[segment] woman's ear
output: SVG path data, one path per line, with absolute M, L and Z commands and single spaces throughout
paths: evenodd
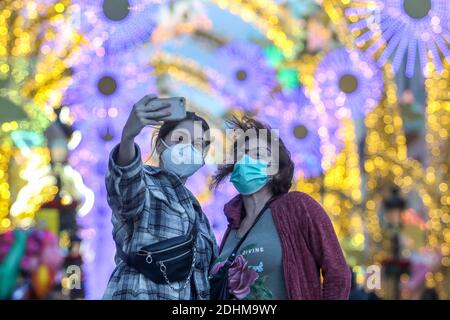
M 276 184 L 280 182 L 281 178 L 279 172 L 278 172 L 275 174 L 269 175 L 269 182 L 272 183 Z

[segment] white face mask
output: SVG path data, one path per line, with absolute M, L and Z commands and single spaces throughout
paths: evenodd
M 166 148 L 161 155 L 161 159 L 163 163 L 164 169 L 169 171 L 175 174 L 180 178 L 184 178 L 188 177 L 192 175 L 201 168 L 204 164 L 204 159 L 202 153 L 199 151 L 191 144 L 180 143 L 169 146 L 166 144 L 164 140 L 160 140 Z

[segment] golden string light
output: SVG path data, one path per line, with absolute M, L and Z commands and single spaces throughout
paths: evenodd
M 445 258 L 449 255 L 450 248 L 447 246 L 450 242 L 450 230 L 443 226 L 449 227 L 450 218 L 448 208 L 450 201 L 449 194 L 450 196 L 449 187 L 450 175 L 448 166 L 450 157 L 448 139 L 450 124 L 450 85 L 448 80 L 450 71 L 450 67 L 446 63 L 444 72 L 441 74 L 436 74 L 431 78 L 425 81 L 428 94 L 428 98 L 426 108 L 426 122 L 427 130 L 426 139 L 428 151 L 430 155 L 428 161 L 425 176 L 425 182 L 427 187 L 434 196 L 431 201 L 439 205 L 430 214 L 430 226 L 433 234 L 444 242 L 442 253 Z M 448 258 L 444 260 L 446 263 Z
M 427 144 L 428 162 L 424 165 L 413 159 L 407 157 L 406 139 L 403 132 L 403 127 L 394 86 L 388 84 L 386 92 L 386 99 L 365 120 L 368 131 L 366 140 L 367 156 L 364 166 L 366 172 L 368 193 L 366 203 L 368 230 L 372 240 L 369 250 L 373 255 L 373 261 L 380 262 L 385 252 L 376 244 L 382 241 L 381 227 L 377 212 L 382 199 L 379 191 L 381 186 L 391 183 L 400 186 L 405 193 L 415 190 L 420 197 L 427 211 L 429 218 L 427 222 L 427 245 L 440 251 L 442 258 L 441 263 L 443 267 L 448 267 L 450 263 L 450 230 L 449 226 L 450 218 L 448 206 L 450 199 L 448 191 L 449 174 L 448 170 L 449 148 L 448 144 L 449 112 L 449 67 L 446 62 L 442 74 L 433 73 L 434 67 L 429 56 L 427 69 L 431 71 L 429 78 L 425 82 L 425 86 L 428 96 L 426 111 L 426 125 L 427 131 L 425 139 Z M 358 36 L 360 31 L 349 32 L 348 27 L 349 22 L 344 16 L 343 12 L 350 2 L 346 0 L 335 1 L 325 0 L 324 7 L 335 25 L 340 41 L 349 45 L 354 45 L 354 38 Z M 432 287 L 444 283 L 445 275 L 440 271 L 428 273 L 426 277 L 426 285 Z M 392 78 L 391 66 L 384 67 L 385 77 Z M 444 298 L 448 291 L 441 288 L 440 293 Z M 379 57 L 383 49 L 375 53 L 375 58 Z M 347 17 L 352 22 L 352 17 Z
M 235 1 L 223 0 L 211 0 L 221 8 L 227 10 L 236 15 L 239 15 L 243 20 L 252 24 L 262 31 L 269 40 L 273 42 L 275 46 L 281 49 L 287 59 L 292 59 L 298 51 L 303 50 L 303 45 L 301 41 L 304 36 L 304 22 L 292 16 L 289 11 L 276 4 L 274 1 L 266 0 L 239 0 Z
M 238 106 L 233 106 L 227 105 L 226 99 L 220 91 L 216 90 L 209 85 L 209 77 L 217 77 L 219 76 L 214 70 L 208 69 L 202 66 L 195 61 L 175 54 L 163 53 L 159 53 L 152 57 L 150 62 L 155 71 L 155 75 L 159 78 L 167 76 L 171 77 L 171 78 L 198 90 L 213 96 L 233 110 L 238 108 Z M 218 119 L 214 118 L 209 115 L 205 115 L 208 120 L 209 118 L 212 122 L 219 123 Z
M 70 0 L 62 0 L 56 4 L 44 5 L 35 0 L 28 1 L 14 0 L 5 0 L 0 8 L 0 31 L 2 35 L 0 43 L 0 79 L 7 84 L 3 87 L 7 89 L 17 88 L 21 97 L 34 100 L 36 104 L 46 115 L 50 120 L 54 117 L 53 108 L 59 105 L 62 97 L 61 92 L 67 85 L 70 74 L 65 63 L 66 59 L 76 51 L 82 40 L 81 36 L 75 33 L 71 21 L 67 18 L 66 9 L 70 5 Z
M 449 164 L 450 154 L 450 148 L 448 140 L 450 124 L 450 82 L 448 81 L 450 73 L 450 65 L 446 62 L 442 73 L 432 73 L 432 77 L 425 81 L 428 97 L 425 111 L 427 132 L 426 135 L 427 150 L 429 155 L 426 169 L 423 173 L 424 177 L 424 189 L 428 190 L 426 200 L 430 203 L 429 214 L 430 219 L 427 224 L 430 231 L 428 238 L 428 242 L 430 246 L 438 248 L 442 257 L 441 262 L 442 266 L 448 268 L 450 264 L 450 192 L 449 188 L 450 180 Z M 440 284 L 441 294 L 446 295 L 450 287 L 444 281 L 449 275 L 444 275 L 440 272 L 430 273 L 427 279 L 427 286 L 433 287 Z M 442 286 L 447 286 L 446 291 Z M 434 66 L 429 67 L 432 71 Z
M 359 208 L 362 199 L 361 188 L 361 180 L 359 164 L 359 157 L 358 153 L 354 126 L 351 120 L 345 119 L 342 121 L 344 141 L 344 148 L 338 156 L 334 165 L 329 168 L 325 173 L 323 182 L 324 194 L 324 206 L 330 208 L 329 212 L 339 220 L 338 226 L 343 237 L 351 237 L 353 246 L 361 249 L 361 245 L 364 243 L 363 226 Z
M 158 53 L 157 55 L 153 56 L 150 63 L 154 67 L 155 75 L 159 77 L 167 75 L 202 91 L 208 93 L 212 92 L 208 82 L 208 78 L 204 71 L 198 63 L 192 60 L 172 54 L 164 53 Z
M 54 108 L 59 107 L 62 96 L 62 91 L 67 85 L 70 75 L 65 62 L 72 54 L 76 53 L 82 41 L 81 37 L 76 34 L 66 11 L 70 4 L 70 0 L 64 0 L 49 4 L 43 4 L 38 1 L 5 0 L 0 3 L 0 80 L 2 84 L 0 91 L 0 98 L 17 118 L 4 120 L 0 127 L 0 138 L 4 141 L 10 141 L 10 133 L 20 130 L 41 134 L 55 116 Z M 52 199 L 57 191 L 55 183 L 50 176 L 37 180 L 37 173 L 47 166 L 50 160 L 47 149 L 43 147 L 34 147 L 25 155 L 20 155 L 21 151 L 10 142 L 2 145 L 2 163 L 0 192 L 2 196 L 0 220 L 0 228 L 21 227 L 31 227 L 35 213 L 43 203 Z M 13 182 L 8 175 L 10 161 L 18 157 L 23 159 L 18 164 L 19 175 Z M 14 192 L 10 189 L 14 183 Z
M 356 264 L 359 254 L 364 248 L 365 238 L 361 204 L 362 204 L 360 164 L 357 146 L 354 124 L 350 119 L 341 119 L 341 128 L 337 134 L 343 137 L 344 146 L 341 152 L 336 155 L 331 154 L 324 158 L 322 165 L 325 174 L 320 178 L 300 179 L 295 183 L 296 188 L 309 194 L 321 202 L 331 218 L 338 236 L 343 244 L 349 263 Z M 321 53 L 314 56 L 306 55 L 302 57 L 301 61 L 292 62 L 291 65 L 296 67 L 299 71 L 299 79 L 309 93 L 313 103 L 319 112 L 326 112 L 314 90 L 314 75 L 316 68 L 322 57 Z
M 43 203 L 50 201 L 54 198 L 58 191 L 56 184 L 56 179 L 51 172 L 51 168 L 49 164 L 50 160 L 50 153 L 48 149 L 42 147 L 40 148 L 34 148 L 32 153 L 27 155 L 25 162 L 19 172 L 20 179 L 25 182 L 25 186 L 21 187 L 15 199 L 10 208 L 10 216 L 15 226 L 22 228 L 28 228 L 33 225 L 35 214 L 39 209 Z
M 350 264 L 355 264 L 359 252 L 363 251 L 365 239 L 361 204 L 362 198 L 361 191 L 361 181 L 359 165 L 359 158 L 356 146 L 354 129 L 352 121 L 344 120 L 342 129 L 345 134 L 344 145 L 343 149 L 338 155 L 334 164 L 326 170 L 322 178 L 302 179 L 298 179 L 295 184 L 295 189 L 305 192 L 312 196 L 322 203 L 325 210 L 329 213 L 338 236 L 342 243 L 347 254 L 347 258 Z
M 0 233 L 7 230 L 11 228 L 11 221 L 7 218 L 8 216 L 10 200 L 10 193 L 8 180 L 8 176 L 9 162 L 11 157 L 12 149 L 12 141 L 9 139 L 2 139 L 0 146 Z
M 325 173 L 322 177 L 296 180 L 293 188 L 310 194 L 321 202 L 330 216 L 351 264 L 362 264 L 379 263 L 386 254 L 383 244 L 383 230 L 379 215 L 383 198 L 382 189 L 390 185 L 398 185 L 405 194 L 416 190 L 430 217 L 426 224 L 427 245 L 439 251 L 442 256 L 441 263 L 443 267 L 450 267 L 450 183 L 448 138 L 450 125 L 449 65 L 445 63 L 443 74 L 432 73 L 425 83 L 427 93 L 426 118 L 428 163 L 422 164 L 408 157 L 402 118 L 399 109 L 392 68 L 389 64 L 383 67 L 385 94 L 380 104 L 365 119 L 367 134 L 365 139 L 364 162 L 359 157 L 354 123 L 346 118 L 341 121 L 345 147 L 339 154 L 325 153 L 322 165 Z M 16 226 L 29 227 L 36 211 L 44 202 L 52 199 L 58 190 L 48 172 L 49 154 L 45 148 L 36 148 L 28 160 L 19 170 L 25 185 L 13 199 L 10 183 L 9 164 L 18 152 L 8 135 L 18 129 L 42 132 L 54 116 L 53 108 L 58 106 L 71 75 L 65 63 L 84 41 L 68 24 L 62 34 L 56 26 L 64 25 L 70 1 L 66 0 L 43 6 L 36 0 L 3 0 L 0 4 L 0 96 L 23 111 L 25 118 L 2 122 L 0 128 L 0 232 Z M 270 0 L 212 0 L 221 8 L 229 11 L 256 27 L 285 55 L 285 66 L 297 68 L 300 81 L 311 95 L 311 99 L 320 112 L 326 112 L 314 92 L 314 71 L 323 54 L 304 55 L 297 61 L 296 56 L 303 48 L 304 22 L 295 18 L 285 9 Z M 220 99 L 222 95 L 210 87 L 208 78 L 214 75 L 197 62 L 173 54 L 159 53 L 150 59 L 159 80 L 166 76 Z M 324 0 L 322 6 L 333 24 L 340 43 L 349 48 L 355 48 L 354 40 L 361 31 L 349 31 L 348 24 L 354 18 L 345 16 L 344 11 L 350 4 L 350 0 Z M 441 271 L 427 273 L 426 286 L 441 286 L 447 276 Z M 57 40 L 65 44 L 55 49 L 47 43 Z M 200 195 L 200 199 L 209 199 L 212 193 L 207 190 Z M 206 115 L 209 121 L 218 123 L 219 119 Z M 365 257 L 358 256 L 365 248 L 369 251 Z M 429 61 L 427 69 L 433 71 L 434 67 Z
M 364 163 L 364 167 L 367 179 L 367 199 L 365 203 L 367 219 L 367 229 L 369 234 L 375 243 L 372 242 L 370 248 L 374 261 L 379 263 L 384 254 L 383 249 L 375 245 L 383 240 L 381 226 L 378 215 L 379 207 L 382 201 L 383 195 L 381 191 L 383 187 L 395 184 L 402 185 L 401 177 L 405 175 L 403 163 L 406 161 L 406 139 L 403 133 L 403 126 L 401 117 L 397 106 L 396 87 L 392 82 L 393 76 L 389 66 L 384 68 L 385 79 L 391 81 L 385 81 L 385 97 L 376 109 L 367 115 L 365 122 L 367 128 L 366 143 L 366 159 Z M 412 180 L 408 177 L 406 180 L 408 184 L 412 185 Z

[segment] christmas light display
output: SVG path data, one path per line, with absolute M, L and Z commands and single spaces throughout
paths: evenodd
M 302 175 L 306 177 L 315 177 L 322 173 L 320 148 L 321 142 L 319 133 L 320 125 L 317 117 L 318 115 L 311 103 L 306 97 L 302 88 L 301 88 L 287 94 L 280 94 L 276 95 L 275 100 L 272 104 L 263 108 L 258 116 L 262 121 L 268 123 L 272 129 L 279 130 L 279 135 L 291 152 L 291 156 L 296 169 L 296 176 Z M 280 115 L 280 110 L 284 111 Z
M 421 70 L 425 76 L 429 72 L 427 67 L 428 53 L 430 53 L 432 61 L 438 71 L 443 71 L 441 55 L 450 63 L 450 52 L 448 48 L 450 37 L 449 17 L 450 5 L 447 0 L 428 0 L 424 1 L 406 0 L 380 1 L 382 0 L 364 1 L 352 1 L 349 8 L 345 12 L 352 22 L 349 26 L 350 30 L 356 34 L 356 44 L 367 47 L 367 52 L 372 55 L 381 50 L 377 61 L 381 65 L 385 64 L 393 54 L 392 65 L 397 72 L 406 54 L 406 67 L 405 74 L 409 77 L 413 77 L 417 54 L 420 61 Z
M 240 107 L 247 111 L 255 110 L 262 106 L 267 104 L 270 99 L 269 95 L 276 83 L 275 72 L 272 68 L 268 66 L 261 48 L 254 43 L 236 42 L 227 45 L 219 49 L 217 53 L 217 60 L 218 64 L 217 69 L 221 75 L 220 79 L 210 79 L 211 86 L 222 92 L 229 100 L 231 106 Z M 259 87 L 259 91 L 252 90 Z
M 93 1 L 81 0 L 76 0 L 72 9 L 74 10 L 73 15 L 78 18 L 76 21 L 79 32 L 85 35 L 94 48 L 97 48 L 98 52 L 116 53 L 149 40 L 153 31 L 156 28 L 158 13 L 164 1 L 155 1 L 147 0 L 143 1 L 127 0 L 97 0 Z
M 121 122 L 117 126 L 123 125 L 126 118 L 136 100 L 136 96 L 137 92 L 143 95 L 157 92 L 153 74 L 153 70 L 148 63 L 142 66 L 138 63 L 139 59 L 135 54 L 132 60 L 130 55 L 122 55 L 120 60 L 118 57 L 108 56 L 100 58 L 95 55 L 88 55 L 79 58 L 78 62 L 72 66 L 73 74 L 70 85 L 65 93 L 63 104 L 70 105 L 73 113 L 76 117 L 75 121 L 91 119 L 93 117 L 101 119 L 110 117 L 116 122 Z
M 304 32 L 302 31 L 303 21 L 298 19 L 291 15 L 289 11 L 271 0 L 257 1 L 246 1 L 242 0 L 234 1 L 230 1 L 212 0 L 220 7 L 242 17 L 246 21 L 254 25 L 271 41 L 279 48 L 281 49 L 285 57 L 289 59 L 293 58 L 295 54 L 303 49 L 303 44 Z
M 54 111 L 61 99 L 61 90 L 65 87 L 68 76 L 65 61 L 77 48 L 81 38 L 69 27 L 69 18 L 66 11 L 69 1 L 24 1 L 12 0 L 2 2 L 0 9 L 0 28 L 2 35 L 0 42 L 0 81 L 2 85 L 0 90 L 1 112 L 1 124 L 0 137 L 3 141 L 2 158 L 8 161 L 1 174 L 4 180 L 2 186 L 2 208 L 0 225 L 3 230 L 18 227 L 29 227 L 33 225 L 35 213 L 43 203 L 53 198 L 56 192 L 54 182 L 51 178 L 40 180 L 45 169 L 49 162 L 49 153 L 44 143 L 43 132 L 54 117 Z M 7 174 L 12 162 L 17 166 L 15 175 Z M 32 170 L 34 175 L 29 174 Z
M 363 117 L 378 104 L 383 92 L 383 80 L 382 75 L 375 63 L 368 57 L 362 53 L 355 50 L 349 50 L 344 48 L 340 48 L 332 51 L 325 56 L 318 66 L 315 75 L 316 89 L 322 102 L 329 111 L 337 114 L 345 114 L 345 110 L 350 110 L 352 115 L 355 119 L 359 119 Z
M 113 268 L 114 244 L 104 181 L 110 151 L 120 140 L 121 130 L 134 103 L 145 94 L 185 95 L 189 109 L 205 117 L 211 126 L 223 132 L 225 117 L 248 113 L 276 128 L 292 155 L 296 168 L 292 189 L 306 192 L 318 200 L 328 213 L 359 285 L 365 281 L 365 269 L 371 265 L 380 265 L 390 255 L 383 205 L 386 190 L 396 185 L 407 199 L 415 199 L 402 216 L 405 225 L 413 225 L 422 242 L 418 245 L 408 240 L 405 249 L 412 261 L 413 273 L 399 278 L 402 298 L 410 298 L 421 285 L 437 289 L 442 298 L 448 297 L 448 269 L 450 265 L 449 124 L 449 2 L 444 0 L 323 0 L 317 1 L 263 0 L 238 1 L 218 0 L 205 1 L 121 0 L 3 0 L 0 6 L 0 235 L 9 237 L 17 229 L 36 229 L 41 206 L 56 199 L 73 203 L 77 197 L 58 184 L 58 180 L 70 180 L 83 195 L 76 212 L 82 244 L 87 298 L 100 298 Z M 211 160 L 218 160 L 221 152 L 213 144 L 205 166 L 187 181 L 187 186 L 201 203 L 219 242 L 228 223 L 222 206 L 238 193 L 228 181 L 213 191 L 209 184 L 216 169 Z M 426 76 L 422 91 L 426 98 L 421 115 L 416 121 L 423 126 L 424 154 L 419 161 L 409 154 L 416 138 L 406 130 L 411 123 L 398 103 L 403 85 L 396 86 L 396 81 L 410 82 L 397 72 L 404 69 L 407 78 Z M 56 170 L 52 167 L 52 147 L 44 132 L 57 118 L 75 130 L 66 144 L 70 161 Z M 157 158 L 150 159 L 153 128 L 145 128 L 137 138 L 145 162 L 157 165 Z M 242 20 L 239 26 L 221 30 L 230 18 Z M 61 234 L 59 243 L 64 250 L 68 240 Z M 378 294 L 389 297 L 388 289 L 384 287 Z M 46 269 L 39 268 L 39 275 L 45 275 Z M 63 288 L 68 289 L 66 276 Z

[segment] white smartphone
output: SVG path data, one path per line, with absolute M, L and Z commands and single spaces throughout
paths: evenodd
M 158 106 L 169 103 L 170 107 L 160 110 L 163 111 L 169 111 L 171 114 L 167 116 L 159 119 L 165 121 L 177 121 L 186 118 L 186 114 L 185 97 L 172 97 L 170 98 L 160 98 L 150 101 L 150 106 Z

